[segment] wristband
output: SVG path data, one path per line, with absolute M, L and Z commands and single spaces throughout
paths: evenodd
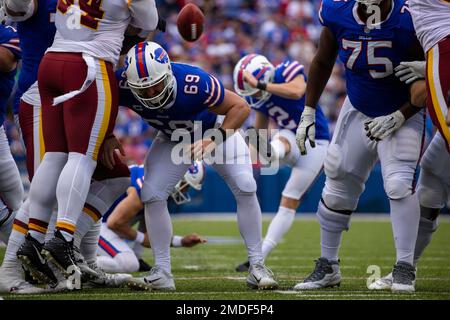
M 182 241 L 183 237 L 175 235 L 172 238 L 172 243 L 171 241 L 172 247 L 182 247 Z
M 134 241 L 138 243 L 143 244 L 145 238 L 145 234 L 143 232 L 137 231 L 136 237 Z
M 266 91 L 267 85 L 267 83 L 261 80 L 258 80 L 257 85 L 257 89 L 259 89 L 265 91 Z

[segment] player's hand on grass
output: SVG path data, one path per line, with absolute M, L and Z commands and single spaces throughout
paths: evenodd
M 111 135 L 105 139 L 102 152 L 101 161 L 103 165 L 107 168 L 111 170 L 114 168 L 115 164 L 114 155 L 116 151 L 114 150 L 119 150 L 120 154 L 124 157 L 126 155 L 122 145 L 114 135 Z
M 181 243 L 183 247 L 192 247 L 198 244 L 206 243 L 207 241 L 207 240 L 194 233 L 194 234 L 187 235 L 182 238 Z
M 192 159 L 195 160 L 202 160 L 204 157 L 212 152 L 216 145 L 212 139 L 208 138 L 202 140 L 198 140 L 191 145 L 191 151 L 190 149 Z
M 296 141 L 300 151 L 302 155 L 306 155 L 307 151 L 306 150 L 306 140 L 308 139 L 310 143 L 311 147 L 315 148 L 315 117 L 316 109 L 308 106 L 305 106 L 304 110 L 301 116 L 301 120 L 296 132 Z
M 426 61 L 412 61 L 410 62 L 401 62 L 395 69 L 395 75 L 403 82 L 409 84 L 417 80 L 425 78 L 426 68 Z
M 403 114 L 400 110 L 395 111 L 395 112 L 385 116 L 381 116 L 365 122 L 364 125 L 367 137 L 368 137 L 372 140 L 377 140 L 377 141 L 381 140 L 385 138 L 401 127 L 404 122 L 405 122 L 405 118 Z

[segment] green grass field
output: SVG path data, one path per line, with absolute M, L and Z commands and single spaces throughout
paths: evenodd
M 390 271 L 394 262 L 394 250 L 390 222 L 385 219 L 377 219 L 355 218 L 349 231 L 344 236 L 341 252 L 341 270 L 343 278 L 340 288 L 336 288 L 309 292 L 296 292 L 290 291 L 294 284 L 305 277 L 314 267 L 314 260 L 320 255 L 319 234 L 319 227 L 313 216 L 297 219 L 285 240 L 272 252 L 266 264 L 275 272 L 281 286 L 279 291 L 255 291 L 247 288 L 245 281 L 246 274 L 234 272 L 235 265 L 246 260 L 246 254 L 242 242 L 232 241 L 217 244 L 219 236 L 229 240 L 240 239 L 236 221 L 230 220 L 208 220 L 204 218 L 174 219 L 174 233 L 181 234 L 196 232 L 212 239 L 211 243 L 189 249 L 179 248 L 172 250 L 173 273 L 176 281 L 177 291 L 172 293 L 132 291 L 128 288 L 114 289 L 91 289 L 82 291 L 53 294 L 23 296 L 3 295 L 4 299 L 170 299 L 176 300 L 189 299 L 199 300 L 204 299 L 247 299 L 251 300 L 270 299 L 313 299 L 317 300 L 328 299 L 450 299 L 450 219 L 441 219 L 441 224 L 418 267 L 418 277 L 415 294 L 409 295 L 392 294 L 388 291 L 384 292 L 371 292 L 366 288 L 367 271 L 368 265 L 379 265 L 383 276 Z M 151 264 L 151 252 L 146 250 L 144 257 Z M 264 219 L 264 233 L 270 220 Z M 5 249 L 0 249 L 0 260 L 3 255 Z

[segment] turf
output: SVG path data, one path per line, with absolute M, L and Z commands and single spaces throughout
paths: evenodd
M 275 273 L 281 286 L 279 291 L 255 291 L 247 288 L 245 281 L 246 273 L 238 273 L 234 271 L 235 266 L 246 259 L 245 249 L 240 239 L 236 222 L 232 220 L 214 220 L 204 218 L 186 219 L 174 219 L 174 233 L 181 234 L 195 232 L 210 238 L 211 243 L 189 249 L 179 248 L 172 250 L 173 273 L 175 277 L 177 289 L 174 293 L 132 291 L 128 288 L 112 289 L 90 289 L 81 291 L 53 294 L 21 296 L 3 295 L 4 299 L 168 299 L 174 300 L 191 299 L 199 300 L 204 299 L 256 299 L 320 299 L 439 299 L 450 300 L 450 219 L 442 219 L 440 226 L 431 244 L 420 261 L 418 268 L 418 276 L 415 295 L 393 294 L 389 291 L 381 292 L 372 292 L 367 290 L 366 283 L 368 277 L 367 268 L 371 265 L 380 266 L 382 275 L 390 272 L 394 261 L 394 250 L 390 222 L 386 219 L 354 219 L 350 231 L 344 235 L 340 257 L 343 280 L 339 288 L 308 292 L 292 292 L 291 287 L 310 273 L 314 266 L 314 260 L 320 255 L 319 232 L 318 223 L 311 217 L 297 219 L 285 239 L 272 253 L 266 262 Z M 151 253 L 148 249 L 143 257 L 152 264 Z M 264 233 L 270 220 L 264 219 Z M 4 249 L 0 249 L 0 258 L 4 253 Z

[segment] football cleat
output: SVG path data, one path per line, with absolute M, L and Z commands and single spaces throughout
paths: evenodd
M 80 251 L 75 245 L 73 248 L 76 265 L 77 265 L 82 274 L 82 281 L 86 281 L 90 279 L 91 277 L 95 277 L 94 278 L 98 276 L 97 272 L 91 268 L 90 267 L 85 260 Z
M 404 262 L 399 261 L 394 266 L 392 274 L 392 286 L 391 288 L 392 292 L 405 293 L 414 293 L 415 291 L 416 270 L 411 264 Z
M 247 261 L 237 266 L 235 269 L 236 272 L 247 272 L 249 269 L 250 265 L 249 261 Z
M 55 230 L 55 236 L 51 240 L 45 243 L 42 249 L 42 254 L 58 268 L 66 278 L 67 278 L 73 274 L 76 273 L 82 274 L 80 269 L 76 263 L 75 252 L 73 244 L 73 240 L 67 241 L 59 230 Z
M 246 280 L 248 286 L 254 289 L 268 290 L 277 289 L 279 285 L 275 279 L 274 280 L 274 275 L 272 271 L 262 264 L 257 263 L 257 264 L 250 265 L 249 274 Z
M 83 283 L 83 288 L 101 287 L 114 288 L 118 288 L 126 284 L 126 282 L 133 277 L 129 274 L 120 274 L 122 273 L 110 274 L 105 272 L 98 266 L 96 262 L 89 264 L 89 269 L 96 271 L 96 276 L 90 278 L 84 285 Z
M 151 266 L 145 261 L 141 258 L 139 260 L 139 272 L 149 272 L 152 268 L 152 266 Z
M 175 285 L 174 281 L 173 276 L 159 267 L 155 265 L 151 270 L 148 276 L 139 278 L 132 278 L 127 281 L 126 285 L 132 289 L 141 290 L 156 290 L 175 291 Z
M 392 276 L 392 272 L 390 273 L 384 277 L 380 278 L 369 285 L 368 288 L 370 290 L 390 290 L 392 286 L 392 282 L 393 280 Z
M 20 262 L 21 262 L 25 269 L 29 271 L 32 277 L 40 282 L 48 284 L 51 286 L 57 286 L 58 281 L 52 270 L 49 267 L 45 258 L 41 253 L 43 245 L 36 240 L 29 234 L 27 234 L 24 242 L 17 252 L 17 256 Z
M 0 268 L 0 293 L 25 294 L 33 294 L 47 292 L 47 290 L 37 287 L 31 284 L 24 280 L 23 276 L 23 271 L 21 266 L 19 262 L 8 262 L 6 260 Z
M 325 288 L 329 287 L 340 286 L 341 278 L 341 274 L 339 268 L 339 261 L 331 261 L 323 257 L 322 257 L 315 261 L 316 265 L 314 270 L 304 281 L 299 283 L 294 286 L 294 290 L 311 290 Z

